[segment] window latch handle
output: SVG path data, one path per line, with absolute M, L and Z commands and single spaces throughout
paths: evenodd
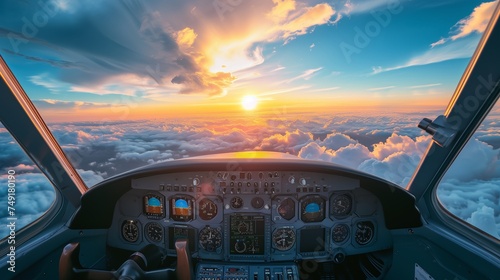
M 418 125 L 418 127 L 425 131 L 432 136 L 434 142 L 441 147 L 446 147 L 452 141 L 456 134 L 456 130 L 452 128 L 452 126 L 448 123 L 446 118 L 444 115 L 440 115 L 433 121 L 427 118 L 422 119 Z

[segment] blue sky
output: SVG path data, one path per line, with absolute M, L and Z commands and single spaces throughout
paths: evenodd
M 305 105 L 314 107 L 335 106 L 339 108 L 358 106 L 437 106 L 444 109 L 480 38 L 496 2 L 466 1 L 293 1 L 204 1 L 149 1 L 145 4 L 133 0 L 107 3 L 85 2 L 68 0 L 40 1 L 3 1 L 0 5 L 0 51 L 29 95 L 49 121 L 55 121 L 70 108 L 74 111 L 67 116 L 80 121 L 95 115 L 117 117 L 112 113 L 125 104 L 132 111 L 129 117 L 148 116 L 147 112 L 158 112 L 194 105 L 203 112 L 225 112 L 238 108 L 244 95 L 254 95 L 259 103 L 257 110 L 268 109 L 275 105 L 297 108 Z

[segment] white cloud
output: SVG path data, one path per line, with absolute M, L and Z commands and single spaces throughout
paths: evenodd
M 445 61 L 463 58 L 467 58 L 471 57 L 475 50 L 477 46 L 478 38 L 469 37 L 463 40 L 457 41 L 452 42 L 448 44 L 438 46 L 428 50 L 423 53 L 416 56 L 410 59 L 405 63 L 401 65 L 390 67 L 384 68 L 380 66 L 376 66 L 372 68 L 372 75 L 378 74 L 384 72 L 397 70 L 415 66 L 419 66 L 442 62 Z
M 86 183 L 87 187 L 91 187 L 100 182 L 104 180 L 104 177 L 108 177 L 106 173 L 94 172 L 96 171 L 89 170 L 77 169 L 77 171 L 85 183 Z
M 395 88 L 395 86 L 387 86 L 383 87 L 373 88 L 366 89 L 369 91 L 380 91 L 390 89 Z
M 408 88 L 412 89 L 425 88 L 438 86 L 443 84 L 440 83 L 435 83 L 431 84 L 417 85 L 408 87 Z
M 465 37 L 473 33 L 483 33 L 487 26 L 497 5 L 498 1 L 494 1 L 482 3 L 476 7 L 470 15 L 464 18 L 457 22 L 453 28 L 452 35 L 447 38 L 443 38 L 431 44 L 432 48 L 436 46 L 444 44 L 450 40 L 454 41 L 455 40 Z
M 284 83 L 289 83 L 300 79 L 309 80 L 314 74 L 323 69 L 323 67 L 319 67 L 319 68 L 310 69 L 306 70 L 301 74 L 297 76 L 284 81 Z
M 402 1 L 405 1 L 403 0 L 370 0 L 368 1 L 347 1 L 345 7 L 347 8 L 346 12 L 349 14 L 354 14 L 371 12 L 371 11 L 384 7 L 396 7 L 400 6 Z

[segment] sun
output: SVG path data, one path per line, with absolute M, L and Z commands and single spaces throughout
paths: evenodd
M 258 101 L 256 97 L 251 95 L 248 95 L 244 97 L 241 102 L 243 108 L 248 111 L 254 110 L 256 108 Z

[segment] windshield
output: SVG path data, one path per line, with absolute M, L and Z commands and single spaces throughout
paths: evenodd
M 434 118 L 443 112 L 493 12 L 496 2 L 466 1 L 336 1 L 332 2 L 283 0 L 263 1 L 220 0 L 208 1 L 110 1 L 100 3 L 93 1 L 48 0 L 39 2 L 5 1 L 0 2 L 0 51 L 87 185 L 91 186 L 109 177 L 140 166 L 175 159 L 227 152 L 258 150 L 288 153 L 302 158 L 332 162 L 373 174 L 405 187 L 430 141 L 430 137 L 415 127 L 423 117 Z

